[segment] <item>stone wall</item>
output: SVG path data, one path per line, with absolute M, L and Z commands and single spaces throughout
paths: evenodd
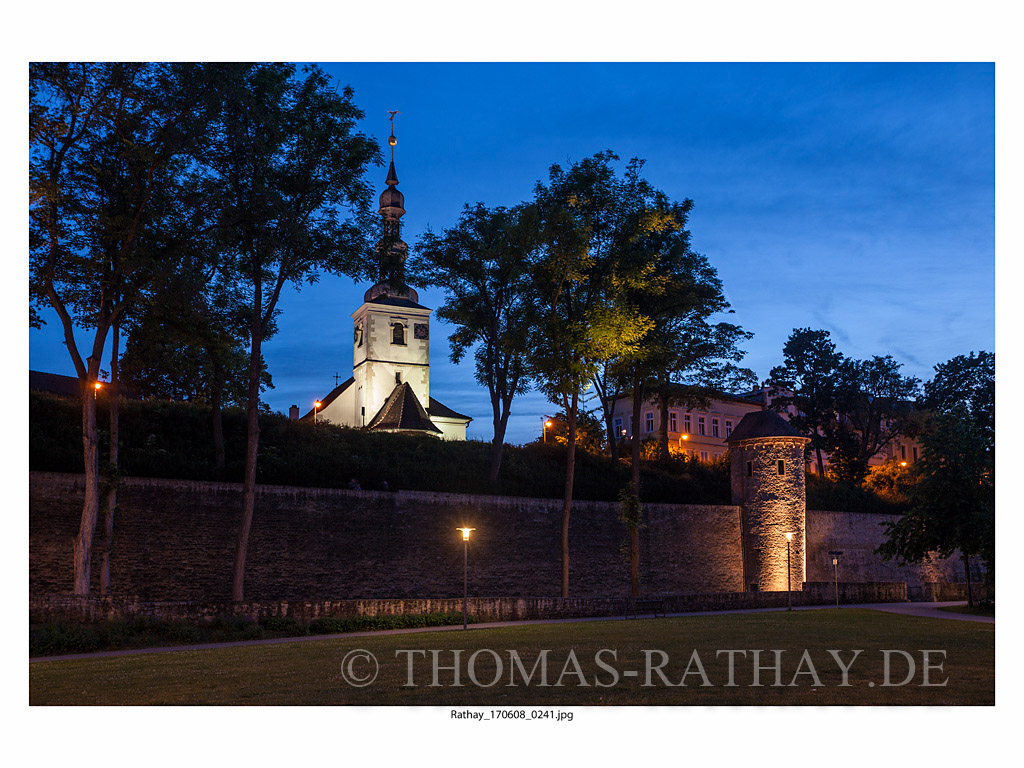
M 127 597 L 97 598 L 78 598 L 67 596 L 30 597 L 30 622 L 63 621 L 86 622 L 129 619 L 142 616 L 165 620 L 206 621 L 217 617 L 230 616 L 257 620 L 268 617 L 285 617 L 307 622 L 320 617 L 343 618 L 362 616 L 444 613 L 461 613 L 463 605 L 460 598 L 426 599 L 357 599 L 326 601 L 250 601 L 241 603 L 217 602 L 148 601 Z M 479 621 L 504 621 L 541 619 L 624 616 L 627 598 L 533 598 L 487 597 L 469 599 L 469 614 Z M 786 607 L 786 592 L 726 592 L 710 594 L 664 596 L 664 607 L 668 613 Z M 906 600 L 906 584 L 897 583 L 839 584 L 841 603 L 901 602 Z M 834 585 L 814 583 L 792 593 L 793 605 L 828 605 L 834 602 Z M 638 617 L 649 615 L 639 611 Z
M 924 599 L 923 586 L 929 582 L 962 582 L 964 578 L 962 561 L 937 558 L 919 565 L 900 566 L 895 560 L 885 562 L 873 552 L 885 539 L 883 524 L 897 518 L 893 515 L 808 510 L 806 514 L 807 557 L 806 565 L 808 581 L 830 581 L 834 579 L 831 551 L 842 551 L 839 561 L 839 580 L 850 582 L 882 582 L 903 581 L 907 582 L 910 599 Z M 972 570 L 972 580 L 980 582 L 984 576 L 976 562 Z
M 246 597 L 256 600 L 334 600 L 344 598 L 438 598 L 462 596 L 463 550 L 456 526 L 476 527 L 469 551 L 471 595 L 556 597 L 560 591 L 560 500 L 409 492 L 392 493 L 262 486 L 258 492 L 247 566 Z M 241 505 L 241 486 L 237 484 L 126 478 L 120 494 L 112 564 L 113 592 L 146 600 L 218 601 L 230 599 L 231 567 Z M 741 591 L 739 510 L 733 506 L 646 505 L 646 524 L 640 531 L 643 592 L 649 594 Z M 35 595 L 71 592 L 71 553 L 82 507 L 83 477 L 74 474 L 30 473 L 30 593 Z M 574 502 L 571 521 L 571 593 L 575 596 L 615 596 L 628 594 L 627 536 L 615 503 Z M 98 586 L 98 550 L 93 569 L 94 585 Z
M 360 598 L 459 598 L 462 592 L 462 544 L 454 528 L 464 525 L 476 528 L 470 547 L 470 595 L 553 598 L 560 592 L 560 500 L 406 492 L 390 493 L 263 486 L 258 491 L 247 571 L 246 596 L 257 601 L 326 601 Z M 112 567 L 113 593 L 147 601 L 228 601 L 231 567 L 241 505 L 241 486 L 236 484 L 127 478 L 120 494 Z M 640 531 L 642 592 L 647 595 L 686 595 L 743 592 L 739 507 L 646 504 L 644 526 Z M 881 515 L 807 511 L 807 581 L 833 583 L 830 550 L 843 550 L 839 577 L 844 582 L 907 582 L 911 599 L 922 599 L 925 582 L 963 582 L 961 566 L 945 561 L 903 568 L 880 560 L 872 551 L 882 541 Z M 71 590 L 71 552 L 80 517 L 84 478 L 74 474 L 30 473 L 30 595 L 68 594 Z M 570 529 L 571 595 L 582 597 L 619 597 L 628 594 L 627 538 L 615 503 L 575 502 Z M 93 569 L 94 587 L 98 587 L 98 549 Z

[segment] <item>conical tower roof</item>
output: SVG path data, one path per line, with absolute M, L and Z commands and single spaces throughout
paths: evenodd
M 746 413 L 726 441 L 732 443 L 750 439 L 776 437 L 790 437 L 801 438 L 809 441 L 809 439 L 797 430 L 787 421 L 774 411 L 764 410 Z

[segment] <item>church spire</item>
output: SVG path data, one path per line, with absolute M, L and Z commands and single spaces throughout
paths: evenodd
M 403 282 L 402 273 L 409 246 L 401 239 L 401 218 L 405 213 L 403 193 L 397 189 L 398 181 L 394 158 L 395 148 L 397 141 L 394 130 L 394 118 L 400 111 L 392 109 L 389 113 L 391 128 L 388 140 L 391 150 L 390 164 L 385 187 L 379 197 L 379 212 L 382 218 L 382 236 L 377 245 L 378 275 L 379 282 L 367 291 L 364 298 L 369 301 L 380 296 L 385 296 L 409 298 L 414 302 L 419 301 L 415 291 L 407 287 L 390 286 L 389 279 Z

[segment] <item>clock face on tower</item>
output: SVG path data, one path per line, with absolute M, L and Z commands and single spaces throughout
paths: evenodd
M 428 339 L 428 330 L 429 326 L 426 324 L 416 323 L 414 326 L 414 338 L 424 340 Z

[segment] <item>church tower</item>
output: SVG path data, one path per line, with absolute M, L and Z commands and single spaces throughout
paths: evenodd
M 417 291 L 408 287 L 397 289 L 382 280 L 365 292 L 363 304 L 352 315 L 354 323 L 354 350 L 355 422 L 357 426 L 369 426 L 398 384 L 406 384 L 424 408 L 429 402 L 429 324 L 431 310 L 419 304 Z M 380 195 L 379 202 L 383 234 L 378 244 L 378 258 L 383 265 L 392 259 L 405 263 L 408 247 L 401 237 L 401 219 L 405 213 L 403 193 L 397 189 L 398 181 L 394 158 L 396 139 L 392 120 L 392 130 L 389 139 L 391 158 L 385 189 Z
M 391 155 L 385 189 L 378 200 L 383 233 L 377 244 L 378 282 L 365 292 L 362 305 L 353 313 L 353 376 L 317 403 L 321 419 L 331 423 L 379 431 L 421 433 L 453 440 L 465 440 L 467 426 L 472 419 L 449 408 L 430 397 L 429 365 L 430 309 L 420 304 L 417 292 L 409 287 L 392 286 L 386 276 L 395 273 L 406 262 L 408 247 L 401 237 L 401 218 L 405 215 L 404 194 L 397 189 L 399 182 L 395 165 L 394 115 L 392 111 L 390 143 Z

